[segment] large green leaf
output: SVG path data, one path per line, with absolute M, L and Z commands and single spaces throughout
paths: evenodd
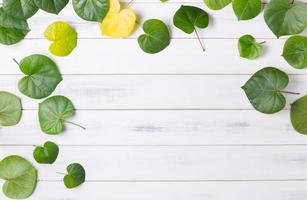
M 60 11 L 68 4 L 69 0 L 34 0 L 36 6 L 45 11 L 51 13 L 55 14 L 59 14 Z
M 21 79 L 18 84 L 19 89 L 23 94 L 27 96 L 35 99 L 39 99 L 44 98 L 48 96 L 54 91 L 58 84 L 62 81 L 62 77 L 55 63 L 51 59 L 43 55 L 36 54 L 23 58 L 19 65 L 20 69 L 26 76 Z
M 286 42 L 283 49 L 283 53 L 282 55 L 289 64 L 294 67 L 299 69 L 306 68 L 307 66 L 307 37 L 303 36 L 291 36 Z
M 21 105 L 21 101 L 18 97 L 13 94 L 7 92 L 1 91 L 0 92 L 0 126 L 11 126 L 15 125 L 20 121 L 21 115 L 22 106 Z
M 204 0 L 205 4 L 211 9 L 215 10 L 219 10 L 225 7 L 233 1 L 231 0 Z
M 258 58 L 262 53 L 263 52 L 263 48 L 261 44 L 256 42 L 254 37 L 250 35 L 245 35 L 241 37 L 240 37 L 238 41 L 238 46 L 239 52 L 241 57 L 253 60 L 254 59 Z
M 54 96 L 47 99 L 41 103 L 39 105 L 39 119 L 41 130 L 45 133 L 54 135 L 62 132 L 64 128 L 64 124 L 68 118 L 72 117 L 75 113 L 75 109 L 71 101 L 67 98 L 63 96 Z
M 78 186 L 85 182 L 85 178 L 86 174 L 84 169 L 81 165 L 77 163 L 73 163 L 68 166 L 67 169 L 68 174 L 64 176 L 63 180 L 66 187 L 70 189 Z
M 235 13 L 239 21 L 240 20 L 248 20 L 253 18 L 257 16 L 261 11 L 261 7 L 262 5 L 261 0 L 233 0 L 232 2 L 232 6 Z
M 4 10 L 7 14 L 19 19 L 27 19 L 31 17 L 38 11 L 38 7 L 35 5 L 34 0 L 4 0 L 3 3 L 3 8 Z
M 146 21 L 143 25 L 143 29 L 145 33 L 146 34 L 143 34 L 138 37 L 138 41 L 139 45 L 144 52 L 153 54 L 161 51 L 167 47 L 170 43 L 170 36 L 168 28 L 161 20 L 155 19 L 151 19 Z
M 59 151 L 58 145 L 52 142 L 49 141 L 43 144 L 45 145 L 42 146 L 38 146 L 34 149 L 33 154 L 34 159 L 39 163 L 44 164 L 53 164 L 57 158 Z
M 291 104 L 291 112 L 290 110 L 291 116 L 291 121 L 292 125 L 297 132 L 307 135 L 307 95 L 305 95 Z
M 109 0 L 73 0 L 73 7 L 77 15 L 83 19 L 89 21 L 93 21 L 102 22 L 103 19 L 108 11 L 109 7 Z
M 5 182 L 2 188 L 4 193 L 8 198 L 17 199 L 24 199 L 28 197 L 32 194 L 35 189 L 37 181 L 37 170 L 33 166 L 33 165 L 23 158 L 17 155 L 13 155 L 5 158 L 0 162 L 0 179 L 4 179 Z
M 291 4 L 288 0 L 271 0 L 265 9 L 264 13 L 264 17 L 267 24 L 274 34 L 278 37 L 286 35 L 290 35 L 297 34 L 303 31 L 307 24 L 307 5 L 300 2 Z
M 288 85 L 289 79 L 287 74 L 281 71 L 276 68 L 271 67 L 267 67 L 260 70 L 253 75 L 245 84 L 242 88 L 245 92 L 250 102 L 255 109 L 260 112 L 268 114 L 276 113 L 284 108 L 286 104 L 286 100 L 282 93 L 284 88 Z

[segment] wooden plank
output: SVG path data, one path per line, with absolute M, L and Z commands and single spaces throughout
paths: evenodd
M 304 181 L 294 181 L 292 182 L 209 182 L 201 183 L 197 182 L 187 183 L 162 183 L 164 182 L 152 183 L 115 183 L 87 182 L 77 189 L 71 190 L 67 190 L 61 182 L 39 182 L 35 192 L 28 200 L 39 199 L 50 199 L 55 200 L 70 199 L 77 200 L 92 199 L 90 200 L 99 199 L 126 200 L 157 200 L 187 200 L 185 199 L 202 200 L 205 198 L 212 200 L 236 200 L 240 199 L 257 200 L 270 200 L 274 199 L 283 200 L 305 200 L 307 193 L 306 189 L 307 183 Z M 5 199 L 1 192 L 0 194 L 0 198 Z
M 178 147 L 110 147 L 89 146 L 85 147 L 75 146 L 61 146 L 59 156 L 55 164 L 51 166 L 34 164 L 39 171 L 39 180 L 62 180 L 63 175 L 58 174 L 55 172 L 65 172 L 66 167 L 69 163 L 78 162 L 84 166 L 87 171 L 87 180 L 96 181 L 105 181 L 109 180 L 116 181 L 188 181 L 204 180 L 206 181 L 215 180 L 286 180 L 298 180 L 307 179 L 307 173 L 306 168 L 307 162 L 306 158 L 307 150 L 306 146 L 234 146 Z M 2 158 L 8 155 L 16 154 L 25 157 L 34 163 L 32 156 L 33 147 L 10 147 L 1 147 L 0 156 Z
M 150 145 L 154 146 L 167 145 L 175 146 L 178 145 L 261 145 L 294 144 L 307 144 L 307 137 L 297 133 L 293 130 L 289 118 L 289 111 L 284 111 L 274 115 L 264 115 L 255 111 L 249 110 L 240 110 L 236 111 L 230 110 L 174 110 L 170 111 L 164 110 L 133 110 L 83 111 L 78 111 L 76 116 L 71 121 L 78 122 L 87 128 L 86 131 L 74 126 L 67 125 L 66 132 L 55 137 L 41 133 L 38 122 L 37 111 L 24 111 L 21 122 L 17 126 L 9 127 L 3 127 L 0 131 L 0 145 L 41 145 L 47 140 L 51 140 L 61 145 L 121 145 L 125 146 L 134 145 Z
M 173 76 L 171 75 L 157 76 L 150 75 L 146 76 L 131 76 L 119 75 L 113 76 L 91 75 L 71 75 L 63 76 L 63 80 L 53 94 L 54 95 L 62 94 L 70 98 L 74 102 L 76 109 L 253 109 L 243 91 L 240 87 L 249 79 L 250 75 L 236 75 L 232 76 L 224 75 L 191 75 Z M 22 97 L 23 101 L 23 108 L 28 109 L 36 109 L 39 101 L 25 97 L 17 90 L 17 81 L 22 77 L 18 75 L 6 76 L 4 75 L 0 77 L 0 89 L 13 92 Z M 307 93 L 307 89 L 305 86 L 307 83 L 307 78 L 305 74 L 300 76 L 290 76 L 290 83 L 286 90 L 300 92 L 302 95 Z M 289 103 L 298 98 L 298 95 L 286 95 Z

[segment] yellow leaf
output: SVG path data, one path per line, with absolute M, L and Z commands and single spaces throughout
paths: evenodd
M 136 22 L 136 17 L 135 13 L 131 10 L 130 9 L 126 9 L 120 10 L 120 4 L 118 0 L 110 0 L 110 7 L 108 12 L 106 16 L 100 25 L 100 27 L 102 34 L 110 37 L 119 38 L 123 38 L 127 37 L 132 34 L 134 30 Z

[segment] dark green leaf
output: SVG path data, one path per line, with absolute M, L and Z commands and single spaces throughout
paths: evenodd
M 291 104 L 291 112 L 290 110 L 291 116 L 291 121 L 292 125 L 296 131 L 302 134 L 307 135 L 307 95 L 305 95 Z
M 49 141 L 45 143 L 43 147 L 39 146 L 36 147 L 33 152 L 33 156 L 35 160 L 39 163 L 44 164 L 53 164 L 57 158 L 59 151 L 58 145 L 52 142 Z
M 286 42 L 284 46 L 283 53 L 282 55 L 289 64 L 294 67 L 299 69 L 306 68 L 307 66 L 307 37 L 303 36 L 291 36 Z
M 38 11 L 38 7 L 35 5 L 34 0 L 4 0 L 3 3 L 3 8 L 4 10 L 7 14 L 19 19 L 27 19 L 31 17 Z
M 257 16 L 261 11 L 261 7 L 262 5 L 261 0 L 233 0 L 232 3 L 233 9 L 239 21 L 240 20 L 248 20 L 253 18 Z
M 109 7 L 109 0 L 73 0 L 73 6 L 75 11 L 78 16 L 85 20 L 89 21 L 93 21 L 102 22 L 103 19 L 108 11 Z
M 1 91 L 0 92 L 0 126 L 11 126 L 15 125 L 20 121 L 21 115 L 21 108 L 22 110 L 21 102 L 20 98 L 19 98 L 13 94 L 7 92 Z
M 225 7 L 229 4 L 230 4 L 232 0 L 204 0 L 205 4 L 211 9 L 215 10 L 219 10 Z
M 70 0 L 34 0 L 36 6 L 45 11 L 51 13 L 55 14 L 59 14 L 60 11 L 66 6 L 69 1 Z
M 64 176 L 64 178 L 63 180 L 66 187 L 70 189 L 78 186 L 85 182 L 85 178 L 86 174 L 84 169 L 81 165 L 77 163 L 73 163 L 68 166 L 67 169 L 68 174 Z
M 238 41 L 238 46 L 239 52 L 241 57 L 253 60 L 254 59 L 258 58 L 262 53 L 263 52 L 263 48 L 261 44 L 256 42 L 254 37 L 250 35 L 245 35 L 241 37 L 240 37 Z

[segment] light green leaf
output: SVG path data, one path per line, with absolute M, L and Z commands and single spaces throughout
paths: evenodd
M 286 99 L 282 93 L 284 88 L 288 85 L 289 79 L 287 74 L 281 71 L 276 68 L 271 67 L 267 67 L 260 70 L 253 75 L 245 84 L 242 88 L 245 92 L 250 102 L 254 108 L 258 111 L 266 114 L 270 114 L 275 113 L 281 110 L 285 107 L 286 103 Z
M 291 104 L 291 112 L 290 110 L 291 121 L 293 128 L 298 132 L 302 134 L 307 135 L 307 95 L 305 95 Z
M 68 174 L 64 176 L 64 178 L 63 180 L 66 187 L 70 189 L 78 186 L 85 182 L 85 178 L 86 174 L 84 169 L 81 165 L 77 163 L 73 163 L 68 166 L 67 169 Z
M 41 103 L 39 105 L 39 118 L 40 126 L 42 131 L 48 134 L 52 134 L 53 135 L 61 133 L 64 129 L 64 123 L 67 122 L 66 119 L 71 118 L 75 113 L 75 109 L 71 101 L 67 98 L 63 96 L 54 96 L 47 99 Z
M 68 24 L 64 22 L 58 21 L 59 22 L 55 22 L 48 26 L 44 34 L 47 40 L 54 42 L 49 46 L 49 51 L 53 54 L 57 56 L 66 56 L 70 54 L 74 49 L 77 45 L 77 32 Z
M 45 11 L 51 13 L 55 14 L 59 14 L 60 11 L 68 4 L 69 0 L 34 0 L 36 6 Z
M 303 3 L 299 2 L 291 4 L 288 0 L 271 0 L 265 8 L 264 13 L 264 17 L 267 24 L 273 33 L 278 37 L 286 35 L 291 35 L 301 33 L 305 28 L 307 24 L 307 5 Z
M 108 11 L 109 7 L 109 0 L 73 0 L 73 7 L 77 15 L 83 19 L 89 21 L 93 21 L 102 22 L 103 19 L 106 15 Z
M 54 91 L 57 86 L 62 80 L 62 76 L 58 70 L 56 65 L 51 59 L 43 55 L 36 54 L 23 58 L 19 65 L 20 69 L 26 76 L 21 79 L 18 84 L 18 87 L 21 93 L 31 98 L 37 99 L 41 99 L 46 97 L 50 95 Z
M 286 42 L 283 49 L 283 53 L 282 55 L 287 62 L 292 66 L 295 68 L 300 69 L 306 68 L 307 66 L 307 37 L 303 36 L 291 36 Z
M 261 0 L 233 0 L 232 2 L 232 6 L 235 13 L 239 21 L 240 20 L 248 20 L 253 18 L 257 16 L 261 11 L 261 7 L 262 5 Z
M 232 0 L 204 0 L 205 3 L 210 9 L 215 10 L 219 10 L 225 7 L 229 4 L 230 4 Z
M 161 51 L 167 47 L 170 43 L 170 36 L 168 28 L 161 20 L 155 19 L 151 19 L 146 21 L 143 25 L 143 29 L 145 33 L 146 34 L 143 34 L 138 37 L 138 41 L 139 45 L 144 52 L 152 54 L 157 53 Z
M 18 124 L 20 120 L 21 116 L 21 111 L 22 109 L 21 102 L 20 98 L 19 98 L 13 94 L 12 94 L 8 92 L 0 91 L 0 126 L 12 126 Z
M 263 48 L 261 44 L 256 42 L 254 37 L 250 35 L 245 35 L 241 37 L 240 37 L 238 41 L 238 46 L 239 52 L 241 57 L 253 60 L 259 57 L 263 52 Z
M 32 194 L 35 189 L 37 181 L 37 171 L 30 162 L 21 157 L 16 155 L 12 155 L 5 158 L 0 162 L 0 179 L 4 179 L 5 182 L 2 188 L 4 193 L 8 198 L 17 199 L 23 199 L 27 198 L 32 195 Z
M 45 143 L 44 144 L 41 148 L 41 146 L 38 146 L 34 149 L 33 154 L 34 159 L 39 163 L 44 164 L 53 164 L 57 158 L 59 151 L 58 145 L 52 142 L 49 141 Z
M 20 19 L 27 19 L 31 17 L 38 11 L 38 7 L 35 4 L 33 0 L 4 0 L 3 3 L 3 8 L 5 12 L 13 17 Z

